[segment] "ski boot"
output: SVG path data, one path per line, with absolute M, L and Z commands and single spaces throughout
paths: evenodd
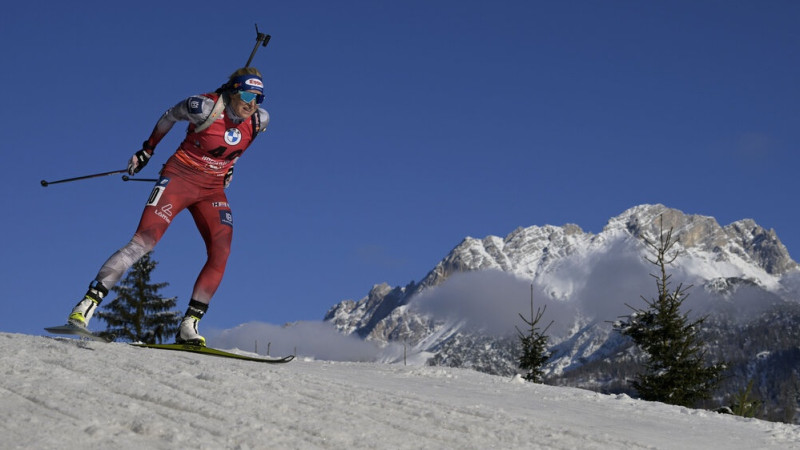
M 100 304 L 105 296 L 108 294 L 108 290 L 100 282 L 95 280 L 91 283 L 87 292 L 84 297 L 73 309 L 68 318 L 68 323 L 83 328 L 87 328 L 88 324 L 96 309 Z
M 205 347 L 206 343 L 205 338 L 198 333 L 197 325 L 209 306 L 195 300 L 191 300 L 185 315 L 180 324 L 175 340 L 177 344 L 193 345 Z

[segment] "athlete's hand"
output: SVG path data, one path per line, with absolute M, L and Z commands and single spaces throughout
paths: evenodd
M 128 164 L 127 171 L 129 175 L 133 175 L 139 172 L 143 168 L 144 168 L 152 155 L 152 153 L 145 149 L 143 149 L 138 151 L 133 155 Z
M 228 188 L 230 184 L 233 177 L 233 167 L 231 167 L 227 172 L 225 176 L 224 177 L 224 188 Z

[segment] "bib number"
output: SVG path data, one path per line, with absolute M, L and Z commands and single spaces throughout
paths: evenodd
M 169 181 L 169 178 L 161 177 L 156 184 L 148 199 L 146 206 L 156 206 L 158 203 Z

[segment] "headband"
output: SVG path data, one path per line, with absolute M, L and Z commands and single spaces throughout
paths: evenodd
M 242 91 L 254 90 L 259 92 L 263 94 L 263 83 L 260 77 L 256 75 L 247 74 L 232 78 L 230 85 L 232 89 Z

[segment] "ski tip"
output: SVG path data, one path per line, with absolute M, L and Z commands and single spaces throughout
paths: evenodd
M 113 335 L 103 335 L 94 333 L 84 328 L 79 327 L 73 324 L 68 323 L 63 325 L 50 327 L 45 327 L 44 330 L 52 334 L 71 335 L 81 337 L 85 337 L 94 340 L 108 343 L 113 342 L 117 337 Z
M 48 327 L 43 328 L 45 331 L 56 334 L 64 334 L 68 332 L 77 331 L 78 327 L 77 326 L 67 323 L 66 324 Z

